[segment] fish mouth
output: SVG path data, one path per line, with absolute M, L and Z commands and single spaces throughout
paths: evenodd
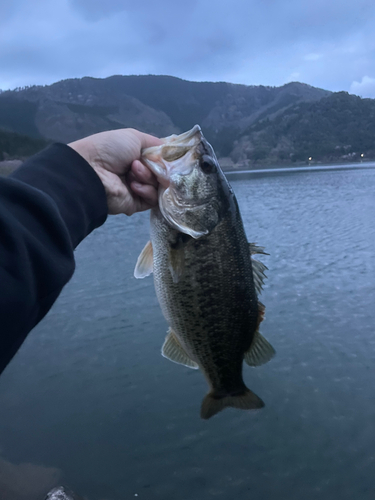
M 164 163 L 160 161 L 158 157 L 153 158 L 152 154 L 148 153 L 148 157 L 142 157 L 141 160 L 144 165 L 155 175 L 158 181 L 162 188 L 167 189 L 170 185 L 170 180 L 167 169 Z
M 195 153 L 197 147 L 203 139 L 203 135 L 199 125 L 195 125 L 192 129 L 180 135 L 172 135 L 162 139 L 163 145 L 147 148 L 142 151 L 141 160 L 154 174 L 159 182 L 164 188 L 168 188 L 171 182 L 170 179 L 173 173 L 177 171 L 181 175 L 188 175 L 194 167 L 197 160 Z M 186 155 L 190 155 L 190 158 L 186 158 Z
M 202 138 L 203 136 L 201 128 L 197 123 L 192 129 L 182 134 L 178 135 L 174 134 L 163 139 L 163 141 L 171 143 L 176 142 L 180 143 L 184 143 L 185 146 L 191 147 L 197 144 L 197 137 Z
M 141 161 L 155 175 L 159 183 L 159 208 L 166 221 L 177 231 L 187 234 L 196 239 L 208 234 L 210 230 L 202 220 L 206 220 L 207 211 L 217 214 L 218 210 L 213 205 L 212 196 L 208 196 L 208 192 L 199 195 L 199 201 L 192 196 L 183 178 L 192 175 L 192 180 L 197 183 L 199 181 L 200 167 L 203 155 L 215 157 L 212 149 L 205 139 L 199 125 L 195 125 L 192 129 L 180 135 L 174 135 L 164 138 L 161 145 L 142 150 Z M 216 216 L 211 216 L 210 220 L 216 220 Z

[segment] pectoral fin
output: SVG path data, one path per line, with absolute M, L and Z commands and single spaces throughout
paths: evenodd
M 174 362 L 194 369 L 198 369 L 198 364 L 193 361 L 186 353 L 182 346 L 180 344 L 177 338 L 172 329 L 169 329 L 169 331 L 162 348 L 162 355 L 167 358 Z
M 139 256 L 135 267 L 134 274 L 135 278 L 140 279 L 145 277 L 149 275 L 153 272 L 153 248 L 150 240 L 146 245 Z
M 174 283 L 178 283 L 178 282 L 184 273 L 185 267 L 185 252 L 183 246 L 179 248 L 170 248 L 169 253 L 169 269 L 171 273 L 172 277 Z

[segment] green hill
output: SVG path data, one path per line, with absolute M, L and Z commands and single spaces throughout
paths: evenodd
M 10 159 L 16 158 L 16 159 L 29 157 L 47 146 L 49 142 L 43 139 L 36 139 L 23 135 L 3 130 L 0 129 L 0 161 Z
M 199 123 L 202 127 L 206 136 L 222 154 L 231 149 L 233 142 L 231 137 L 238 137 L 261 116 L 276 114 L 290 106 L 301 102 L 319 100 L 330 92 L 297 82 L 278 87 L 250 86 L 233 84 L 222 82 L 192 82 L 173 77 L 148 75 L 150 76 L 114 76 L 103 79 L 86 77 L 81 79 L 64 80 L 48 86 L 36 86 L 15 91 L 0 92 L 0 127 L 37 138 L 42 137 L 56 141 L 69 142 L 93 133 L 120 127 L 131 127 L 160 136 L 164 136 L 184 131 Z
M 361 158 L 362 153 L 366 159 L 375 158 L 375 99 L 365 99 L 343 92 L 337 92 L 316 102 L 302 103 L 290 107 L 273 119 L 266 117 L 249 127 L 240 138 L 240 145 L 231 152 L 237 159 L 248 160 L 252 162 L 265 163 L 285 161 L 308 161 L 309 156 L 314 161 L 336 161 Z
M 362 98 L 342 92 L 334 93 L 297 82 L 275 87 L 237 85 L 223 82 L 189 82 L 172 76 L 144 76 L 113 76 L 105 79 L 89 78 L 64 80 L 48 86 L 38 86 L 0 93 L 0 129 L 6 130 L 0 137 L 0 157 L 25 157 L 42 148 L 49 141 L 69 142 L 94 133 L 114 128 L 131 127 L 160 136 L 183 132 L 198 122 L 220 158 L 227 157 L 226 163 L 242 167 L 299 162 L 318 161 L 323 162 L 357 160 L 363 154 L 366 159 L 375 159 L 375 100 Z

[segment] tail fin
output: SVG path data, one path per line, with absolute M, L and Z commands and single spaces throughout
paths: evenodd
M 206 395 L 202 402 L 201 409 L 201 419 L 208 419 L 222 410 L 226 407 L 231 407 L 248 410 L 257 409 L 264 407 L 264 402 L 254 393 L 248 389 L 244 389 L 243 393 L 231 396 L 231 395 L 220 397 L 216 396 L 214 391 L 212 391 Z

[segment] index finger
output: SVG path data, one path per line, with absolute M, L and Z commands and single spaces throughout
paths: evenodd
M 158 182 L 155 175 L 143 164 L 138 160 L 136 160 L 132 163 L 131 170 L 129 173 L 131 179 L 139 182 L 143 184 L 147 184 L 152 185 L 157 188 Z
M 140 142 L 140 146 L 141 150 L 145 149 L 149 147 L 159 146 L 163 144 L 163 140 L 156 137 L 152 135 L 141 132 L 135 129 L 131 129 L 133 130 L 131 131 L 137 135 Z

